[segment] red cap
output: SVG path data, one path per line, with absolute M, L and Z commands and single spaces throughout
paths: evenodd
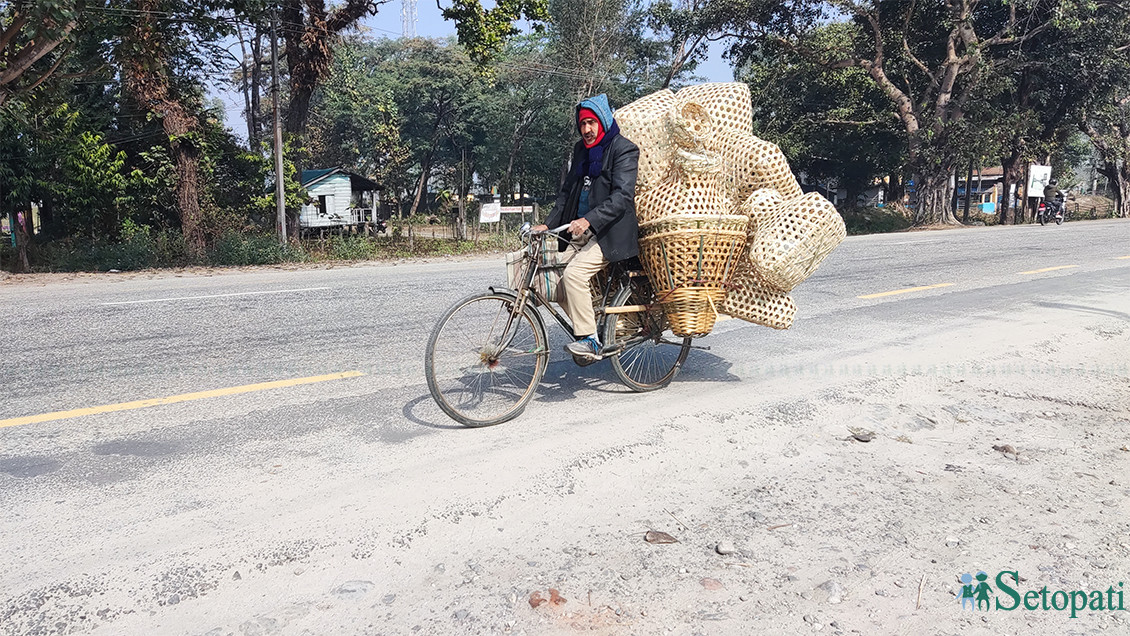
M 578 112 L 578 124 L 585 119 L 594 119 L 597 123 L 598 129 L 597 136 L 592 144 L 585 143 L 586 147 L 591 147 L 599 143 L 603 137 L 605 132 L 600 119 L 592 110 L 585 108 L 581 108 Z

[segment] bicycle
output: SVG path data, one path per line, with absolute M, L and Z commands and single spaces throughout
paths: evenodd
M 475 293 L 455 303 L 440 319 L 429 338 L 425 356 L 425 373 L 430 393 L 443 412 L 467 427 L 480 427 L 498 424 L 518 417 L 529 403 L 548 366 L 550 355 L 548 331 L 540 309 L 546 310 L 570 338 L 573 334 L 572 325 L 533 284 L 544 265 L 544 241 L 561 236 L 568 226 L 532 233 L 527 222 L 521 234 L 528 239 L 524 266 L 517 289 L 490 286 L 487 292 Z M 612 264 L 593 279 L 601 283 L 594 304 L 604 347 L 601 354 L 610 361 L 617 378 L 636 393 L 664 388 L 674 379 L 691 349 L 692 338 L 673 335 L 646 274 L 635 260 Z

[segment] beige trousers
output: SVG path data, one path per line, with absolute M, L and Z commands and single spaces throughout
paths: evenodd
M 579 339 L 596 333 L 597 326 L 591 293 L 590 281 L 607 263 L 596 240 L 593 238 L 569 259 L 560 284 L 564 287 L 564 297 L 559 303 L 573 324 L 574 335 Z

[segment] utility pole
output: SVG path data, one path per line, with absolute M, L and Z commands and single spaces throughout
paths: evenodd
M 277 27 L 278 17 L 278 9 L 277 5 L 272 8 L 271 37 L 272 94 L 274 145 L 274 155 L 277 235 L 281 245 L 285 245 L 287 241 L 286 216 L 283 176 L 283 160 L 282 133 L 280 117 L 278 67 Z
M 461 241 L 467 241 L 467 208 L 462 207 L 467 205 L 467 194 L 462 191 L 467 188 L 467 148 L 460 148 L 461 152 L 459 166 L 462 170 L 462 177 L 459 182 L 459 223 L 456 224 L 455 235 Z

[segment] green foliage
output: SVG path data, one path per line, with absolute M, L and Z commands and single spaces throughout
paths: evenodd
M 241 154 L 251 168 L 252 173 L 258 176 L 258 184 L 266 183 L 266 187 L 259 185 L 253 189 L 249 189 L 246 195 L 248 219 L 263 228 L 275 228 L 277 218 L 277 206 L 274 173 L 274 159 L 270 152 L 270 147 L 264 142 L 261 155 Z M 283 151 L 283 192 L 284 206 L 288 214 L 296 214 L 300 207 L 310 201 L 309 194 L 300 182 L 294 157 L 306 154 L 308 150 L 298 146 L 294 136 L 284 136 Z
M 315 95 L 312 106 L 314 117 L 309 129 L 308 144 L 313 165 L 320 167 L 342 166 L 372 177 L 379 183 L 407 187 L 403 176 L 412 153 L 400 134 L 404 124 L 400 105 L 408 102 L 407 96 L 396 94 L 399 88 L 391 67 L 385 64 L 385 56 L 396 47 L 391 43 L 374 43 L 351 37 L 337 48 L 329 79 Z
M 755 133 L 778 144 L 789 158 L 791 167 L 822 183 L 833 180 L 848 191 L 849 206 L 853 205 L 855 196 L 875 184 L 884 176 L 898 172 L 907 159 L 906 140 L 898 122 L 889 112 L 888 100 L 860 67 L 829 69 L 785 47 L 769 43 L 757 49 L 749 49 L 746 63 L 739 70 L 741 79 L 751 86 Z M 838 23 L 816 29 L 807 36 L 808 45 L 815 47 L 847 46 L 858 37 L 858 29 L 854 24 Z
M 114 242 L 99 238 L 75 237 L 57 240 L 40 247 L 36 256 L 37 268 L 52 271 L 128 271 L 155 267 L 185 265 L 190 263 L 183 237 L 175 230 L 154 231 L 151 227 L 126 220 L 121 224 L 119 241 Z
M 914 225 L 914 219 L 911 213 L 900 205 L 889 205 L 882 207 L 873 207 L 857 208 L 845 211 L 843 219 L 849 235 L 873 234 L 894 232 L 906 230 Z
M 301 251 L 289 246 L 280 245 L 277 236 L 266 234 L 242 234 L 230 232 L 221 236 L 207 253 L 207 262 L 214 265 L 235 266 L 262 265 L 305 260 Z
M 518 32 L 512 24 L 516 21 L 522 19 L 538 22 L 546 20 L 548 16 L 546 0 L 496 0 L 492 9 L 484 9 L 480 0 L 453 0 L 451 6 L 443 9 L 442 14 L 445 19 L 455 21 L 459 43 L 465 48 L 470 58 L 480 64 L 484 64 L 503 49 L 506 40 Z

